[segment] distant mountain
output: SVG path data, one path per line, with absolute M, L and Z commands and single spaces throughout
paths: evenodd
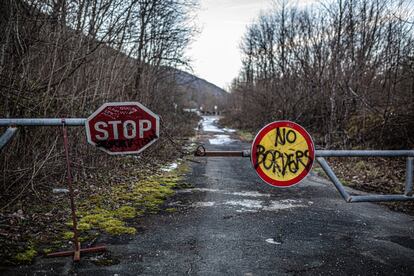
M 180 70 L 176 70 L 175 74 L 175 78 L 183 94 L 187 108 L 198 108 L 202 107 L 204 111 L 210 112 L 214 112 L 214 106 L 217 106 L 219 112 L 223 109 L 228 97 L 229 93 L 221 88 L 207 81 L 189 73 Z

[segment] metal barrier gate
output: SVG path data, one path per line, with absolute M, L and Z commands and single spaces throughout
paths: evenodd
M 398 201 L 414 201 L 413 192 L 413 172 L 414 150 L 316 150 L 315 155 L 318 162 L 345 201 L 350 203 L 355 202 L 375 202 Z M 380 195 L 376 194 L 362 195 L 350 195 L 345 188 L 325 159 L 325 157 L 406 157 L 406 169 L 405 190 L 404 194 L 392 194 Z M 42 119 L 0 119 L 0 126 L 8 127 L 6 131 L 0 138 L 0 150 L 11 140 L 16 133 L 18 126 L 85 126 L 86 118 L 44 118 Z M 200 147 L 195 151 L 195 156 L 204 157 L 251 157 L 250 150 L 238 151 L 206 151 L 204 147 Z
M 113 102 L 111 103 L 105 103 L 87 118 L 20 118 L 0 119 L 0 126 L 8 127 L 4 134 L 0 136 L 0 150 L 9 143 L 16 133 L 18 126 L 61 126 L 63 131 L 63 139 L 65 151 L 67 179 L 73 227 L 73 234 L 74 249 L 69 251 L 50 253 L 46 255 L 50 257 L 66 256 L 73 255 L 73 261 L 79 261 L 81 253 L 92 252 L 105 251 L 107 247 L 103 245 L 85 248 L 81 248 L 77 225 L 77 219 L 74 192 L 72 182 L 67 126 L 84 126 L 86 131 L 87 142 L 112 155 L 119 154 L 124 154 L 139 153 L 152 144 L 159 138 L 159 116 L 138 102 Z M 112 132 L 104 128 L 110 125 L 112 126 Z M 122 129 L 121 133 L 118 132 L 118 125 L 122 125 Z
M 77 220 L 74 191 L 72 184 L 71 168 L 69 154 L 69 147 L 67 131 L 67 126 L 83 126 L 87 119 L 64 119 L 52 118 L 50 119 L 0 119 L 0 126 L 4 126 L 8 127 L 5 133 L 0 138 L 0 150 L 9 143 L 16 133 L 18 129 L 17 126 L 62 126 L 66 161 L 67 171 L 67 177 L 72 220 L 73 226 L 73 233 L 74 249 L 69 251 L 55 252 L 47 254 L 48 257 L 57 257 L 73 255 L 73 261 L 80 261 L 81 253 L 86 253 L 106 251 L 106 247 L 104 245 L 82 248 L 79 239 L 79 234 L 77 226 Z
M 8 127 L 6 131 L 0 138 L 0 150 L 9 143 L 16 133 L 18 129 L 17 126 L 78 126 L 85 126 L 86 118 L 40 118 L 26 119 L 21 119 L 0 119 L 0 127 Z
M 414 150 L 316 150 L 315 155 L 317 160 L 336 188 L 345 201 L 349 203 L 358 202 L 375 202 L 398 201 L 414 201 L 413 192 L 413 170 Z M 325 159 L 325 157 L 407 157 L 406 162 L 406 169 L 405 190 L 404 194 L 395 194 L 379 195 L 375 194 L 367 195 L 350 195 L 345 188 Z M 251 157 L 251 153 L 250 150 L 238 151 L 206 151 L 204 147 L 200 145 L 195 154 L 196 156 L 205 157 Z

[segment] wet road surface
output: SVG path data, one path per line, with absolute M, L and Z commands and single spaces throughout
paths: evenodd
M 279 189 L 268 186 L 257 177 L 248 158 L 215 158 L 199 159 L 200 163 L 191 163 L 192 168 L 185 180 L 195 188 L 181 190 L 167 202 L 168 206 L 177 208 L 177 212 L 153 215 L 140 220 L 137 235 L 131 238 L 107 240 L 111 258 L 116 259 L 116 265 L 98 266 L 91 262 L 95 256 L 85 258 L 78 264 L 73 266 L 70 258 L 50 259 L 40 259 L 35 265 L 15 270 L 15 274 L 38 274 L 121 275 L 341 275 L 414 275 L 414 217 L 391 211 L 384 207 L 369 203 L 345 203 L 330 183 L 312 174 L 300 184 L 288 189 Z M 248 149 L 250 145 L 235 139 L 232 130 L 224 130 L 215 126 L 213 117 L 209 117 L 200 136 L 209 150 L 233 150 Z

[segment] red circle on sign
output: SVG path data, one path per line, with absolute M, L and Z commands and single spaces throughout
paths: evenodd
M 310 171 L 312 167 L 315 156 L 314 144 L 311 137 L 307 131 L 303 127 L 296 123 L 289 121 L 275 121 L 263 127 L 258 133 L 253 141 L 251 149 L 251 161 L 254 168 L 259 177 L 268 184 L 278 187 L 289 187 L 294 185 L 298 183 L 307 176 Z M 282 127 L 286 127 L 291 128 L 300 133 L 305 140 L 307 144 L 308 152 L 308 161 L 306 165 L 304 170 L 297 176 L 289 180 L 285 181 L 280 181 L 269 177 L 262 169 L 257 163 L 257 147 L 262 140 L 264 136 L 273 130 Z

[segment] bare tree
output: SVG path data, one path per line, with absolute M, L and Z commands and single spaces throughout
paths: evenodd
M 414 79 L 412 72 L 413 46 L 413 14 L 401 13 L 404 1 L 397 2 L 384 0 L 351 0 L 323 2 L 306 10 L 287 5 L 284 1 L 277 3 L 273 11 L 260 15 L 255 23 L 249 26 L 242 40 L 243 67 L 237 80 L 233 84 L 231 105 L 228 112 L 229 118 L 238 118 L 239 126 L 253 130 L 272 120 L 287 119 L 298 121 L 312 130 L 319 144 L 331 147 L 365 143 L 378 146 L 395 147 L 408 147 L 413 144 L 410 119 L 413 117 L 411 85 Z M 253 115 L 246 119 L 241 115 L 247 112 Z M 395 123 L 400 119 L 404 124 Z
M 8 0 L 0 2 L 0 29 L 2 33 L 0 40 L 0 88 L 1 94 L 0 117 L 86 117 L 106 101 L 139 100 L 162 116 L 165 123 L 170 124 L 169 135 L 181 135 L 192 129 L 187 121 L 182 119 L 183 113 L 172 112 L 173 102 L 180 105 L 173 69 L 186 64 L 185 49 L 191 40 L 195 29 L 191 20 L 195 2 L 191 0 Z M 1 170 L 2 179 L 0 188 L 2 203 L 8 204 L 30 190 L 46 189 L 62 180 L 64 167 L 61 161 L 62 148 L 55 136 L 60 134 L 49 128 L 21 129 L 18 136 L 0 156 L 2 165 Z M 85 174 L 85 167 L 103 166 L 107 165 L 113 168 L 113 161 L 86 146 L 83 132 L 80 128 L 71 133 L 75 147 L 74 159 L 78 166 L 77 175 Z M 167 149 L 157 155 L 172 156 L 172 151 Z M 159 149 L 166 149 L 166 144 L 158 143 Z M 155 155 L 150 149 L 147 153 Z

